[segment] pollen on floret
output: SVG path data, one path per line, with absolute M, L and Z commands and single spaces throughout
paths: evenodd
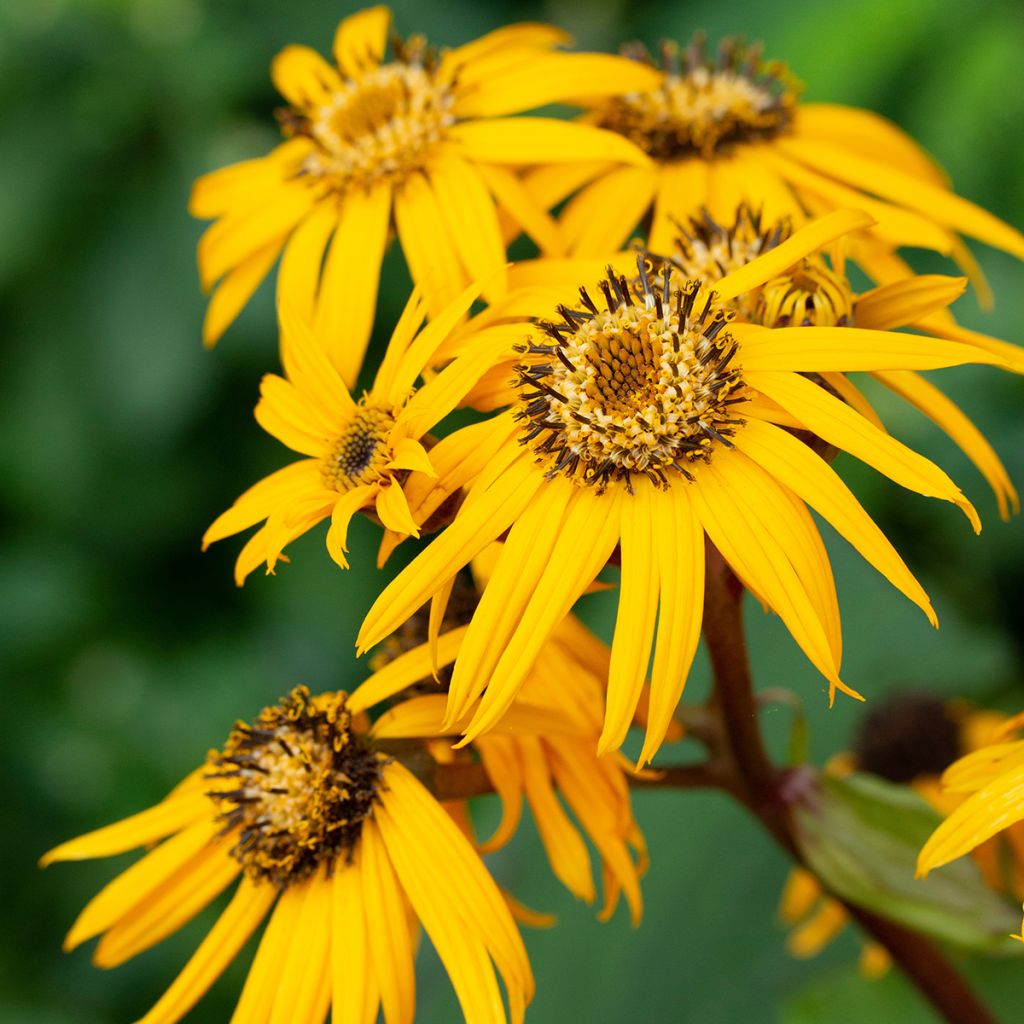
M 349 490 L 357 486 L 381 482 L 388 474 L 386 467 L 393 457 L 387 440 L 396 422 L 390 413 L 382 409 L 361 402 L 322 463 L 321 474 L 325 486 L 340 491 Z

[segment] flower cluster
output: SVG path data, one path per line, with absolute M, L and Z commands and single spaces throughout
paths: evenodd
M 289 45 L 272 62 L 283 142 L 269 154 L 206 174 L 194 185 L 191 212 L 212 222 L 198 245 L 201 283 L 212 289 L 203 336 L 213 345 L 275 265 L 282 371 L 264 376 L 255 415 L 261 427 L 298 456 L 244 493 L 206 529 L 204 546 L 255 528 L 236 558 L 238 585 L 259 567 L 273 574 L 293 540 L 319 526 L 335 564 L 367 568 L 364 551 L 348 552 L 349 523 L 361 512 L 382 528 L 378 566 L 407 540 L 431 537 L 379 593 L 358 632 L 372 671 L 351 693 L 296 689 L 233 730 L 223 745 L 154 808 L 53 849 L 45 862 L 147 851 L 88 904 L 68 935 L 67 948 L 99 935 L 96 963 L 111 967 L 158 943 L 237 883 L 234 894 L 188 964 L 143 1021 L 173 1024 L 193 1006 L 267 918 L 234 1020 L 299 1022 L 409 1022 L 415 1013 L 413 958 L 420 926 L 438 951 L 468 1022 L 521 1020 L 534 985 L 517 923 L 547 923 L 492 880 L 480 857 L 512 842 L 528 806 L 554 873 L 578 899 L 597 900 L 590 848 L 600 862 L 605 919 L 622 896 L 637 924 L 647 847 L 633 814 L 631 789 L 673 778 L 656 759 L 664 743 L 719 735 L 680 703 L 710 605 L 710 580 L 723 574 L 777 615 L 835 696 L 865 697 L 843 676 L 841 619 L 832 570 L 813 510 L 937 625 L 927 593 L 831 463 L 843 451 L 911 492 L 955 504 L 979 532 L 976 509 L 944 471 L 889 432 L 858 375 L 869 375 L 946 432 L 988 480 L 1004 518 L 1020 506 L 1000 458 L 963 411 L 921 372 L 970 363 L 1024 371 L 1022 350 L 959 326 L 948 308 L 968 284 L 963 277 L 913 274 L 900 250 L 921 245 L 951 258 L 987 293 L 962 234 L 1024 257 L 1024 236 L 952 191 L 934 161 L 893 125 L 866 111 L 800 101 L 800 86 L 786 66 L 735 40 L 625 48 L 622 56 L 568 51 L 565 33 L 544 24 L 512 25 L 450 50 L 393 35 L 389 10 L 375 6 L 343 20 L 328 61 L 309 48 Z M 985 802 L 1019 788 L 1019 741 L 946 773 L 958 793 L 974 789 L 922 856 L 922 871 L 957 855 L 1003 822 Z M 376 366 L 365 366 L 384 253 L 393 236 L 416 285 Z M 585 593 L 617 588 L 617 614 L 609 647 L 571 613 Z M 503 805 L 496 832 L 480 840 L 466 800 L 492 791 Z M 522 233 L 536 244 L 536 258 L 508 265 L 507 247 Z M 527 113 L 553 103 L 575 108 L 571 120 Z M 846 275 L 853 263 L 874 283 L 864 291 Z

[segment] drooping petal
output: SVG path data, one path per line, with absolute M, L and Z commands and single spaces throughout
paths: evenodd
M 514 835 L 521 819 L 524 787 L 523 771 L 518 754 L 519 744 L 515 739 L 492 735 L 478 739 L 476 747 L 485 770 L 501 802 L 502 816 L 492 835 L 479 845 L 480 853 L 486 853 L 501 849 Z
M 411 516 L 408 505 L 400 484 L 393 480 L 391 483 L 380 487 L 377 491 L 375 504 L 377 513 L 386 528 L 396 533 L 415 537 L 419 537 L 419 528 Z
M 287 236 L 283 234 L 262 248 L 254 252 L 228 272 L 216 287 L 211 297 L 203 322 L 203 342 L 208 347 L 213 346 L 235 319 L 261 283 L 278 257 Z
M 351 520 L 359 510 L 373 501 L 375 488 L 371 486 L 360 486 L 344 492 L 337 500 L 331 512 L 331 522 L 326 539 L 327 550 L 333 561 L 342 569 L 348 569 L 347 552 L 347 533 Z

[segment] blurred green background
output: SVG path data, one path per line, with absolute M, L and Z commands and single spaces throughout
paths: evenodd
M 276 139 L 268 60 L 287 41 L 328 49 L 336 21 L 354 7 L 301 0 L 8 0 L 0 9 L 0 297 L 3 325 L 0 587 L 7 724 L 0 750 L 5 796 L 1 854 L 5 927 L 0 932 L 0 1020 L 14 1024 L 115 1024 L 140 1017 L 186 959 L 207 921 L 110 974 L 92 969 L 86 950 L 62 956 L 60 938 L 83 903 L 129 859 L 35 870 L 38 854 L 62 839 L 144 807 L 222 740 L 235 716 L 250 716 L 296 681 L 321 689 L 358 684 L 363 670 L 351 655 L 356 626 L 383 581 L 372 567 L 376 529 L 361 521 L 353 529 L 354 571 L 341 574 L 325 557 L 319 531 L 294 546 L 292 566 L 237 590 L 231 582 L 234 540 L 200 555 L 201 531 L 240 491 L 286 458 L 251 419 L 259 377 L 277 363 L 270 290 L 266 286 L 212 354 L 202 350 L 194 246 L 202 228 L 185 213 L 191 179 L 224 163 L 265 152 Z M 774 910 L 787 865 L 739 811 L 716 796 L 645 793 L 635 803 L 653 852 L 644 924 L 634 933 L 622 911 L 604 926 L 556 885 L 528 828 L 495 869 L 528 903 L 560 914 L 559 928 L 527 935 L 539 985 L 530 1021 L 846 1022 L 870 1019 L 932 1020 L 898 976 L 866 983 L 855 972 L 857 945 L 849 934 L 817 960 L 789 960 Z M 868 106 L 900 122 L 944 163 L 960 191 L 1016 225 L 1024 224 L 1024 89 L 1024 10 L 1018 0 L 965 5 L 957 0 L 872 0 L 774 5 L 749 2 L 433 2 L 396 4 L 397 28 L 453 45 L 513 19 L 550 19 L 574 31 L 581 46 L 611 48 L 626 38 L 686 37 L 695 29 L 760 38 L 806 82 L 808 98 Z M 915 413 L 882 404 L 894 432 L 945 466 L 980 508 L 987 528 L 977 539 L 956 510 L 903 493 L 844 459 L 840 467 L 928 587 L 943 623 L 940 634 L 831 535 L 846 637 L 845 679 L 872 697 L 910 684 L 1015 709 L 1024 706 L 1021 591 L 1024 580 L 1023 525 L 1000 523 L 988 488 L 957 450 Z M 793 687 L 805 701 L 818 760 L 847 744 L 863 709 L 848 701 L 827 712 L 823 685 L 776 620 L 749 609 L 758 683 Z M 995 443 L 1019 485 L 1024 483 L 1024 381 L 976 368 L 941 377 Z M 975 246 L 997 294 L 996 312 L 983 315 L 969 295 L 956 308 L 968 326 L 1024 341 L 1024 265 Z M 1019 1019 L 1022 964 L 968 962 L 965 966 L 1006 1020 Z M 455 1003 L 431 951 L 420 957 L 420 1021 L 452 1021 Z M 402 261 L 393 251 L 385 268 L 376 343 L 389 331 L 408 290 Z M 187 1019 L 198 1023 L 228 1020 L 245 963 L 235 968 Z M 612 602 L 596 598 L 587 615 L 606 630 Z M 706 675 L 700 665 L 690 685 L 698 697 Z

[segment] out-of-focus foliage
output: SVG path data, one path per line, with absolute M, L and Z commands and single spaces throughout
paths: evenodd
M 251 714 L 297 681 L 321 689 L 358 683 L 363 670 L 351 656 L 356 627 L 383 579 L 373 569 L 376 529 L 362 521 L 352 527 L 353 572 L 342 574 L 324 556 L 319 535 L 294 544 L 292 565 L 234 589 L 229 546 L 199 555 L 201 531 L 239 492 L 283 458 L 250 417 L 259 378 L 277 362 L 270 291 L 266 286 L 213 354 L 202 351 L 194 247 L 201 229 L 185 213 L 190 181 L 203 171 L 264 151 L 276 138 L 268 62 L 280 45 L 297 40 L 326 50 L 338 18 L 354 7 L 300 0 L 8 0 L 0 9 L 0 291 L 3 327 L 0 585 L 5 686 L 3 872 L 5 926 L 0 933 L 0 1019 L 25 1024 L 105 1024 L 137 1018 L 183 963 L 206 922 L 108 975 L 58 951 L 61 935 L 87 898 L 117 869 L 107 862 L 34 871 L 35 858 L 56 841 L 133 811 L 157 797 L 226 733 L 235 717 Z M 931 1020 L 898 977 L 871 984 L 856 978 L 852 938 L 807 964 L 788 960 L 773 913 L 785 862 L 723 798 L 665 792 L 638 796 L 638 813 L 654 854 L 643 926 L 634 934 L 622 912 L 605 927 L 558 889 L 527 834 L 499 862 L 499 874 L 527 901 L 561 915 L 559 928 L 527 936 L 540 991 L 529 1020 L 766 1020 L 766 1006 L 789 1024 L 867 1019 Z M 748 3 L 539 3 L 396 3 L 397 27 L 455 44 L 512 19 L 537 18 L 562 22 L 587 47 L 613 47 L 622 39 L 736 33 L 764 39 L 769 54 L 787 59 L 813 99 L 867 105 L 897 120 L 943 161 L 960 191 L 1018 226 L 1024 224 L 1024 93 L 1017 84 L 1024 59 L 1024 11 L 1016 0 L 967 5 L 950 0 L 848 0 L 784 6 Z M 844 678 L 869 695 L 908 684 L 1017 709 L 1022 705 L 1024 546 L 1021 523 L 1001 524 L 982 480 L 928 422 L 880 400 L 894 432 L 950 470 L 981 510 L 987 529 L 976 539 L 955 510 L 901 493 L 847 461 L 840 467 L 930 591 L 943 624 L 939 634 L 835 539 L 835 561 L 847 641 Z M 752 649 L 760 686 L 792 686 L 806 701 L 813 756 L 820 761 L 845 743 L 862 709 L 845 701 L 828 713 L 821 683 L 779 624 L 751 607 Z M 944 385 L 977 420 L 1024 485 L 1024 382 L 981 367 L 945 373 Z M 1024 267 L 1000 253 L 979 251 L 998 298 L 995 313 L 983 315 L 969 296 L 956 309 L 968 325 L 1020 342 L 1024 336 Z M 977 961 L 966 968 L 1006 1015 L 1019 1009 L 1020 965 Z M 421 1021 L 453 1020 L 454 1000 L 430 953 L 421 958 Z M 385 269 L 376 343 L 386 337 L 409 288 L 399 254 L 392 252 Z M 198 1023 L 228 1019 L 245 958 L 188 1019 Z M 597 594 L 585 611 L 591 622 L 606 628 L 613 604 Z M 705 672 L 700 662 L 687 696 L 700 697 Z M 775 738 L 782 740 L 789 711 L 779 709 Z

